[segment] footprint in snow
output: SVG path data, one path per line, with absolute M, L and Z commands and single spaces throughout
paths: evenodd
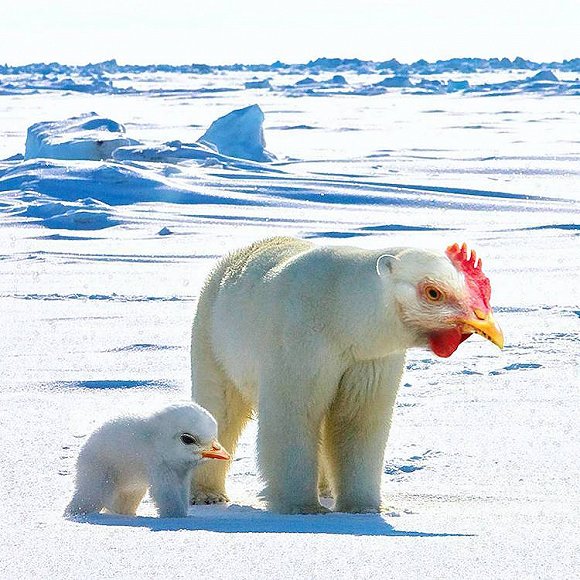
M 531 369 L 540 368 L 544 365 L 542 365 L 538 363 L 513 363 L 503 368 L 506 370 L 510 370 Z
M 494 375 L 503 374 L 504 371 L 521 370 L 528 370 L 532 369 L 543 368 L 543 365 L 536 363 L 513 363 L 506 366 L 499 370 L 490 371 L 489 375 Z
M 396 461 L 390 462 L 385 466 L 384 471 L 385 474 L 393 476 L 400 476 L 404 474 L 408 474 L 426 468 L 425 462 L 431 458 L 441 454 L 441 452 L 431 450 L 427 450 L 423 454 L 412 456 L 406 460 Z

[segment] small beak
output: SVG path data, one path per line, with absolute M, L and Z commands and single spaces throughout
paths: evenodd
M 224 460 L 229 460 L 230 456 L 228 452 L 224 449 L 221 446 L 218 442 L 214 442 L 211 449 L 202 452 L 202 457 L 206 458 L 210 458 Z
M 468 332 L 475 333 L 485 338 L 503 350 L 504 344 L 504 337 L 501 329 L 494 319 L 491 311 L 486 314 L 480 310 L 476 309 L 472 318 L 460 321 L 466 326 L 465 330 Z

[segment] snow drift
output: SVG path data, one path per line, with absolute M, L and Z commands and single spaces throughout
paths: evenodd
M 194 161 L 206 167 L 214 166 L 273 173 L 280 173 L 280 170 L 246 159 L 242 159 L 221 154 L 211 147 L 200 142 L 190 143 L 182 143 L 179 139 L 162 144 L 128 146 L 120 147 L 113 152 L 112 157 L 115 161 L 128 162 L 147 162 L 173 164 L 190 161 Z
M 97 113 L 91 112 L 80 116 L 58 121 L 46 121 L 37 123 L 29 127 L 26 140 L 25 159 L 44 158 L 75 160 L 102 160 L 110 158 L 113 151 L 120 146 L 137 144 L 138 141 L 125 137 L 125 126 L 110 119 L 99 116 Z
M 68 202 L 80 202 L 81 193 L 108 205 L 114 206 L 148 202 L 158 202 L 188 204 L 229 204 L 233 202 L 243 204 L 260 203 L 259 198 L 254 202 L 249 195 L 239 194 L 220 194 L 202 186 L 166 176 L 163 171 L 124 164 L 111 162 L 98 163 L 93 161 L 78 160 L 66 162 L 55 160 L 29 160 L 4 170 L 0 169 L 0 192 L 23 191 L 26 195 L 39 194 L 57 200 Z
M 180 161 L 195 160 L 205 164 L 214 163 L 234 164 L 242 168 L 253 167 L 236 161 L 269 162 L 276 157 L 266 150 L 263 128 L 264 114 L 257 104 L 231 112 L 213 122 L 197 143 L 186 143 L 176 140 L 162 144 L 146 145 L 125 136 L 125 128 L 122 124 L 93 112 L 63 120 L 38 122 L 28 128 L 24 159 L 28 160 L 38 158 L 65 160 L 79 160 L 96 161 L 112 159 L 119 161 L 142 161 L 175 163 Z
M 59 202 L 42 200 L 45 196 L 38 195 L 38 201 L 31 203 L 25 211 L 19 214 L 23 217 L 37 218 L 37 223 L 51 229 L 81 230 L 98 230 L 121 224 L 122 220 L 115 217 L 112 208 L 105 204 L 89 198 L 82 199 L 75 202 Z

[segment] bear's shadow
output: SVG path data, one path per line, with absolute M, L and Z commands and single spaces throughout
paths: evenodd
M 111 514 L 102 514 L 87 516 L 76 521 L 82 521 L 96 525 L 138 527 L 148 528 L 152 531 L 180 531 L 184 530 L 229 533 L 293 533 L 368 536 L 442 537 L 466 537 L 474 534 L 424 532 L 420 531 L 397 530 L 379 514 L 356 514 L 334 513 L 322 515 L 279 515 L 249 506 L 234 505 L 194 506 L 190 508 L 188 516 L 184 518 L 162 518 L 138 516 L 134 517 Z

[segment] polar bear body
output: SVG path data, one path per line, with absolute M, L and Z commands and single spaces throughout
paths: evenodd
M 77 462 L 75 493 L 65 512 L 66 516 L 77 516 L 100 512 L 103 508 L 118 514 L 133 515 L 148 489 L 161 517 L 186 517 L 188 509 L 192 470 L 205 459 L 201 455 L 203 448 L 217 442 L 217 426 L 214 418 L 204 409 L 192 402 L 168 406 L 148 415 L 124 415 L 108 421 L 91 434 L 80 451 Z M 182 443 L 180 437 L 184 434 L 195 434 L 196 445 Z
M 406 348 L 414 345 L 416 338 L 402 326 L 394 328 L 397 319 L 388 300 L 389 280 L 377 272 L 382 252 L 348 247 L 318 247 L 306 241 L 289 238 L 272 238 L 227 255 L 209 276 L 200 296 L 193 327 L 192 348 L 193 398 L 217 418 L 222 444 L 233 452 L 242 427 L 254 411 L 259 411 L 258 458 L 261 474 L 266 483 L 265 496 L 272 510 L 289 513 L 325 512 L 318 499 L 318 488 L 330 483 L 338 511 L 370 512 L 379 510 L 382 466 L 393 407 L 403 369 Z M 226 466 L 217 464 L 200 468 L 193 479 L 192 496 L 193 502 L 222 501 L 227 499 L 225 492 Z

